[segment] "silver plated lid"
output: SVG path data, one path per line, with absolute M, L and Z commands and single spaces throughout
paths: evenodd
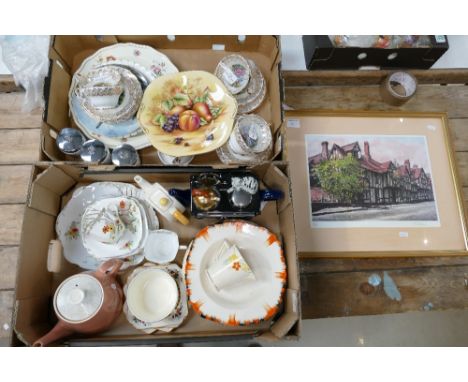
M 87 320 L 95 315 L 101 307 L 103 302 L 104 294 L 102 287 L 98 280 L 93 276 L 86 274 L 77 274 L 65 280 L 58 288 L 55 294 L 54 303 L 54 307 L 57 314 L 68 322 L 82 322 Z
M 106 161 L 106 159 L 109 155 L 109 151 L 107 147 L 102 142 L 98 140 L 93 139 L 85 142 L 82 147 L 80 155 L 82 160 L 86 162 L 95 163 L 101 163 Z
M 56 139 L 56 143 L 58 148 L 64 153 L 70 155 L 79 155 L 81 149 L 85 140 L 85 138 L 82 133 L 78 130 L 74 128 L 64 128 L 60 130 L 60 131 Z
M 122 144 L 114 149 L 112 152 L 112 161 L 115 165 L 120 166 L 137 166 L 140 162 L 138 154 L 136 149 L 132 145 L 128 144 Z

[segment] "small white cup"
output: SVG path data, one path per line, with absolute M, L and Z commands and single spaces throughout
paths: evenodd
M 217 258 L 211 266 L 206 271 L 208 277 L 216 288 L 218 291 L 226 288 L 230 288 L 241 284 L 247 280 L 255 280 L 255 276 L 250 267 L 242 256 L 236 245 L 230 246 L 227 242 L 223 242 L 218 252 Z
M 146 259 L 157 264 L 165 264 L 174 260 L 179 249 L 179 242 L 178 235 L 172 231 L 161 229 L 159 230 L 151 231 L 145 244 L 144 255 Z

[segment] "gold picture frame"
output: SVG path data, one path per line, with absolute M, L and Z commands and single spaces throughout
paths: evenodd
M 342 258 L 347 257 L 398 257 L 459 255 L 468 254 L 467 229 L 467 219 L 455 157 L 448 128 L 448 119 L 446 113 L 421 113 L 394 111 L 360 111 L 302 110 L 298 111 L 287 111 L 285 115 L 284 134 L 285 142 L 284 157 L 289 162 L 298 251 L 300 257 Z M 328 181 L 326 162 L 343 166 L 340 171 L 355 171 L 365 185 L 356 185 L 353 194 L 341 192 L 333 175 Z M 350 159 L 350 164 L 328 161 L 345 159 L 350 155 L 356 157 Z M 355 181 L 351 185 L 361 184 L 351 177 Z

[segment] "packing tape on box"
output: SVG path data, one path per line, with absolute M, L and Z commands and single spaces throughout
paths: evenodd
M 416 92 L 417 88 L 417 80 L 413 75 L 406 72 L 399 71 L 392 73 L 385 78 L 380 87 L 380 92 L 383 100 L 387 103 L 394 106 L 401 106 L 412 98 Z

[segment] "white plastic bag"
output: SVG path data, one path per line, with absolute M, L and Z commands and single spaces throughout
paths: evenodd
M 26 92 L 22 109 L 25 112 L 29 112 L 38 107 L 43 107 L 43 91 L 44 79 L 48 72 L 49 61 L 48 58 L 49 36 L 13 36 L 0 36 L 0 45 L 2 49 L 2 58 L 5 65 L 12 73 L 17 85 L 21 85 L 25 88 Z

